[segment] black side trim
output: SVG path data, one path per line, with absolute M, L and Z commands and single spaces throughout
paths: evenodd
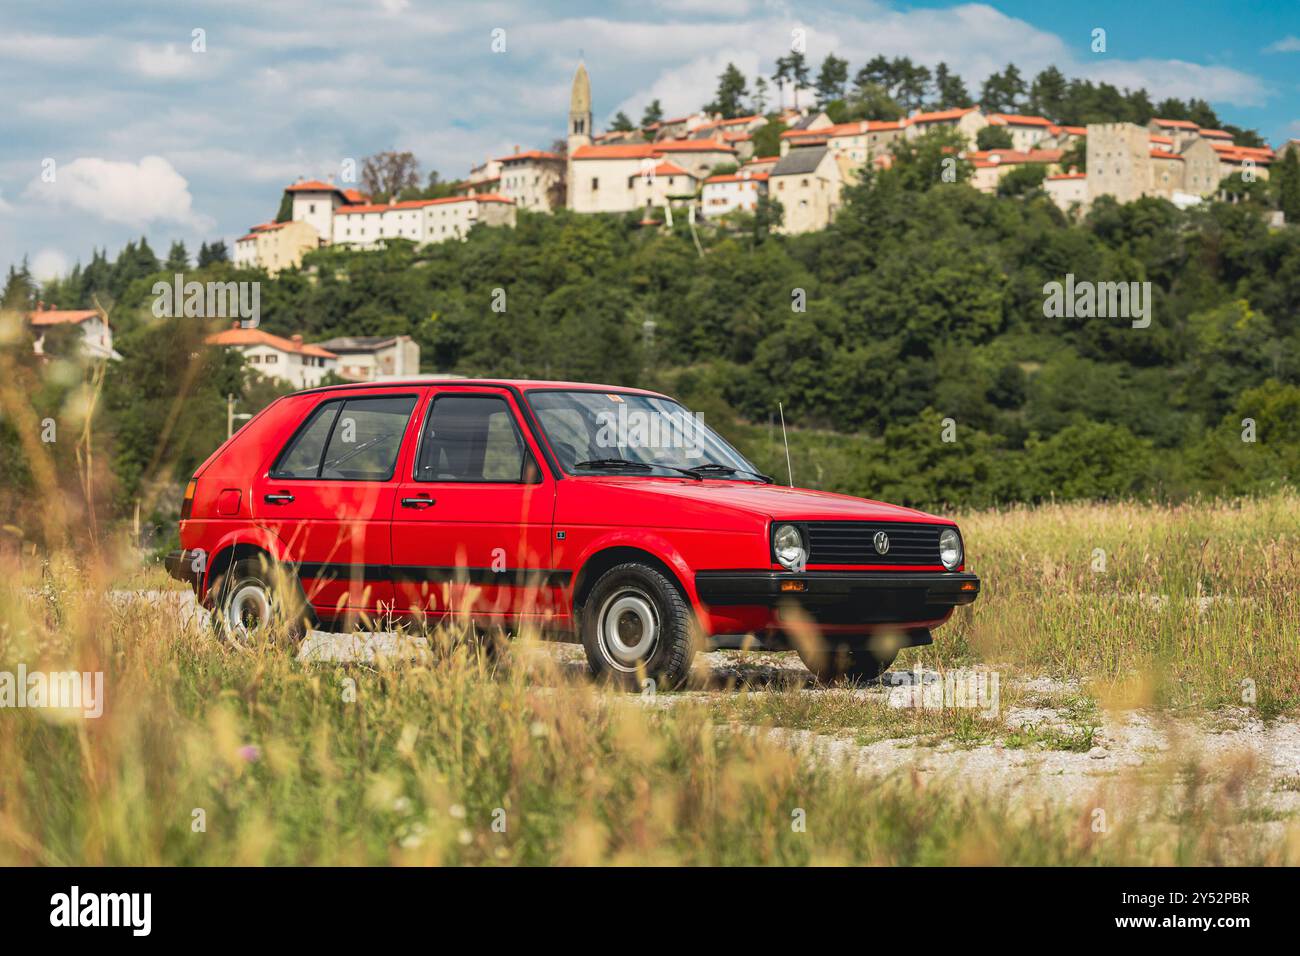
M 389 581 L 397 583 L 448 583 L 461 581 L 476 584 L 513 584 L 520 587 L 535 584 L 550 587 L 567 587 L 572 578 L 572 571 L 554 569 L 512 568 L 499 571 L 489 568 L 374 565 L 338 563 L 302 563 L 296 568 L 300 577 L 307 580 L 334 579 L 350 579 L 368 581 Z

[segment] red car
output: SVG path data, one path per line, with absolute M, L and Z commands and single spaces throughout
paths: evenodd
M 592 670 L 630 685 L 647 677 L 671 686 L 683 682 L 696 646 L 795 649 L 818 678 L 874 678 L 890 665 L 899 647 L 931 643 L 930 631 L 978 596 L 979 579 L 965 570 L 961 535 L 952 521 L 894 505 L 776 484 L 676 401 L 651 391 L 589 384 L 487 380 L 418 381 L 321 387 L 280 398 L 251 420 L 201 466 L 187 485 L 180 523 L 181 551 L 167 555 L 169 573 L 191 584 L 225 635 L 244 641 L 277 620 L 292 630 L 399 618 L 421 622 L 460 612 L 506 629 L 528 624 L 584 644 Z

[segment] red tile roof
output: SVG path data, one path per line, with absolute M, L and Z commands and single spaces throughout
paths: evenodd
M 990 125 L 1015 125 L 1026 126 L 1049 127 L 1053 125 L 1050 120 L 1041 116 L 998 113 L 991 113 L 987 118 Z
M 1198 128 L 1197 124 L 1189 121 L 1153 118 L 1151 122 L 1164 127 L 1196 131 Z
M 1150 149 L 1150 157 L 1165 160 L 1170 160 L 1185 161 L 1183 156 L 1161 149 Z
M 268 333 L 258 328 L 231 328 L 206 337 L 205 342 L 210 345 L 229 346 L 248 346 L 263 345 L 284 352 L 308 355 L 324 358 L 337 358 L 337 354 L 320 347 L 302 342 L 300 338 L 288 339 Z
M 63 324 L 77 324 L 100 317 L 99 310 L 67 310 L 45 309 L 28 313 L 27 320 L 34 326 L 49 326 Z
M 580 147 L 571 157 L 575 160 L 628 159 L 659 159 L 666 153 L 703 152 L 718 152 L 735 153 L 734 147 L 712 140 L 675 140 L 652 143 L 632 144 L 617 144 L 597 146 L 589 145 Z
M 338 192 L 342 195 L 342 191 L 338 187 L 330 183 L 317 180 L 311 180 L 298 182 L 286 187 L 286 191 L 291 192 Z
M 691 173 L 679 166 L 669 161 L 665 161 L 658 164 L 653 171 L 653 175 L 685 175 L 694 177 Z
M 547 161 L 563 161 L 564 158 L 558 154 L 540 150 L 531 150 L 502 157 L 495 161 L 503 163 L 514 161 L 532 160 Z
M 978 168 L 982 168 L 1025 163 L 1057 163 L 1065 153 L 1060 149 L 1049 149 L 1022 151 L 1007 149 L 992 149 L 994 150 L 971 151 L 966 154 L 966 159 Z
M 1086 173 L 1078 172 L 1051 175 L 1046 177 L 1047 180 L 1077 180 L 1086 179 Z
M 1152 134 L 1149 137 L 1149 142 L 1172 146 L 1173 144 L 1173 138 L 1171 137 Z
M 763 182 L 767 181 L 769 177 L 767 173 L 759 173 L 745 174 L 735 173 L 731 174 L 718 175 L 710 177 L 705 180 L 705 184 L 716 184 L 736 182 Z
M 382 213 L 397 210 L 408 210 L 422 208 L 426 206 L 454 203 L 495 202 L 514 204 L 514 200 L 499 194 L 485 193 L 472 196 L 455 196 L 432 199 L 409 200 L 390 204 L 368 204 L 342 207 L 337 211 L 337 215 L 344 215 Z
M 903 122 L 909 125 L 913 125 L 957 120 L 978 108 L 970 107 L 968 108 L 959 108 L 941 111 L 916 114 Z
M 1222 130 L 1212 129 L 1205 129 L 1203 128 L 1199 130 L 1199 135 L 1208 139 L 1222 139 L 1231 142 L 1233 138 L 1232 134 Z

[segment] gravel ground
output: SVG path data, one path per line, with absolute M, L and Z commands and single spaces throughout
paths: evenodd
M 1088 752 L 1007 746 L 1002 739 L 972 747 L 916 736 L 860 744 L 851 728 L 836 734 L 776 727 L 755 729 L 804 752 L 810 758 L 870 775 L 905 773 L 921 784 L 948 780 L 992 798 L 1101 805 L 1119 789 L 1147 788 L 1176 779 L 1191 765 L 1199 765 L 1215 780 L 1240 775 L 1257 805 L 1273 813 L 1300 813 L 1300 721 L 1286 718 L 1265 722 L 1245 707 L 1189 716 L 1142 710 L 1096 713 L 1093 747 Z M 793 690 L 810 694 L 845 694 L 904 708 L 916 704 L 918 687 L 942 681 L 934 671 L 890 671 L 879 684 L 853 689 L 820 688 L 794 653 L 716 651 L 697 655 L 690 692 L 655 695 L 654 706 L 672 706 L 734 692 L 742 684 L 751 695 Z M 299 651 L 300 660 L 324 663 L 371 662 L 385 655 L 418 660 L 428 655 L 427 641 L 382 632 L 362 635 L 310 632 Z M 1009 734 L 1026 727 L 1066 729 L 1079 726 L 1079 715 L 1041 700 L 1079 698 L 1079 683 L 1047 677 L 1010 679 L 1010 687 L 1032 706 L 1007 706 L 996 713 Z M 114 601 L 144 600 L 175 607 L 180 626 L 209 627 L 188 591 L 115 592 Z M 581 646 L 557 644 L 544 648 L 568 676 L 579 678 L 588 672 Z

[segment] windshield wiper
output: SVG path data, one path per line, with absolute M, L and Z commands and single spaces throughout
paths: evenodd
M 622 458 L 600 458 L 575 463 L 574 467 L 587 469 L 602 468 L 616 469 L 620 468 L 647 471 L 657 468 L 672 470 L 697 480 L 703 480 L 703 476 L 695 473 L 691 470 L 679 468 L 675 466 L 658 463 L 649 463 Z
M 707 463 L 687 470 L 692 473 L 702 475 L 743 474 L 752 475 L 765 484 L 774 484 L 774 479 L 762 473 L 736 468 L 718 463 Z

